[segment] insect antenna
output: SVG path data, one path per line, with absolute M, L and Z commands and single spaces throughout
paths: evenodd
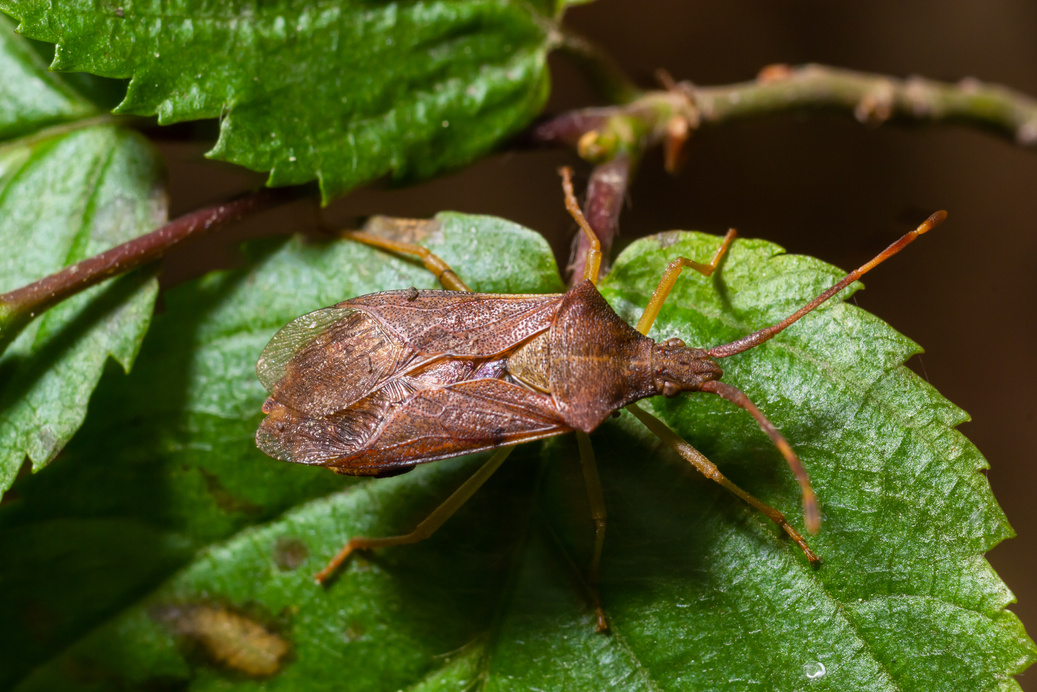
M 722 358 L 744 352 L 769 340 L 828 300 L 872 269 L 899 252 L 919 236 L 929 231 L 943 221 L 947 215 L 945 211 L 937 211 L 914 230 L 904 235 L 871 260 L 848 274 L 841 280 L 780 322 L 734 341 L 708 349 L 707 353 L 714 358 Z M 709 381 L 702 385 L 701 390 L 716 394 L 749 412 L 783 455 L 801 487 L 805 526 L 810 533 L 816 533 L 821 525 L 816 497 L 811 487 L 807 472 L 789 444 L 776 428 L 743 392 L 728 384 L 718 381 Z
M 713 393 L 731 402 L 750 413 L 760 427 L 769 437 L 785 458 L 801 488 L 804 522 L 808 532 L 814 534 L 820 530 L 820 516 L 815 493 L 812 489 L 808 475 L 802 463 L 789 444 L 777 429 L 741 390 L 721 381 L 711 380 L 702 385 L 701 391 Z
M 708 349 L 708 354 L 715 358 L 723 358 L 743 352 L 769 340 L 810 312 L 872 269 L 899 252 L 919 236 L 929 231 L 943 221 L 947 215 L 946 211 L 937 211 L 917 228 L 901 237 L 873 259 L 848 274 L 841 280 L 779 323 L 765 328 L 730 343 Z

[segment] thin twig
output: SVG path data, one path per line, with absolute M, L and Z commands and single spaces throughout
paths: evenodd
M 0 295 L 0 335 L 4 344 L 9 343 L 15 333 L 33 318 L 54 305 L 110 277 L 130 271 L 161 257 L 177 245 L 271 207 L 297 199 L 305 188 L 275 188 L 266 189 L 186 214 L 149 233 L 74 264 L 24 287 Z
M 955 83 L 940 82 L 916 76 L 905 79 L 811 64 L 798 67 L 775 65 L 764 69 L 754 81 L 728 85 L 704 87 L 682 82 L 669 91 L 648 92 L 626 105 L 573 111 L 541 123 L 530 133 L 535 142 L 577 147 L 584 157 L 598 163 L 621 151 L 652 146 L 668 137 L 675 119 L 685 120 L 689 134 L 699 129 L 779 113 L 830 111 L 850 114 L 861 123 L 875 126 L 890 122 L 910 122 L 966 125 L 991 131 L 1024 146 L 1037 146 L 1037 99 L 1008 88 L 968 78 Z M 623 130 L 633 132 L 641 141 L 623 141 Z M 593 147 L 582 146 L 592 141 Z
M 528 133 L 532 143 L 572 147 L 584 159 L 596 165 L 588 187 L 585 215 L 600 239 L 605 260 L 618 229 L 618 217 L 634 165 L 648 148 L 665 143 L 667 170 L 679 168 L 683 143 L 696 131 L 734 121 L 780 113 L 826 110 L 851 114 L 860 122 L 873 126 L 892 121 L 968 125 L 1004 136 L 1023 146 L 1037 146 L 1037 99 L 999 85 L 989 85 L 967 78 L 955 84 L 914 77 L 904 79 L 810 64 L 799 67 L 775 65 L 763 69 L 754 81 L 724 86 L 699 87 L 686 82 L 668 84 L 668 90 L 643 93 L 623 105 L 570 111 L 540 123 Z M 578 236 L 569 270 L 572 276 L 581 276 L 587 248 L 582 234 Z
M 716 124 L 773 113 L 823 109 L 832 109 L 851 113 L 860 122 L 875 126 L 893 120 L 961 124 L 987 129 L 1025 146 L 1037 145 L 1037 100 L 1031 97 L 1003 86 L 984 84 L 970 77 L 951 84 L 914 76 L 902 80 L 884 75 L 857 72 L 813 64 L 792 68 L 781 64 L 764 69 L 755 81 L 726 86 L 710 87 L 682 85 L 695 105 L 703 124 Z

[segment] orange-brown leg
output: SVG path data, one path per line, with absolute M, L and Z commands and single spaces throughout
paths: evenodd
M 701 263 L 681 257 L 670 262 L 645 308 L 636 326 L 637 331 L 643 334 L 647 334 L 654 322 L 661 308 L 676 282 L 683 268 L 687 267 L 699 272 L 708 277 L 716 270 L 737 234 L 736 230 L 732 228 L 728 231 L 708 264 Z
M 418 542 L 429 537 L 459 509 L 489 478 L 499 467 L 515 447 L 509 446 L 500 449 L 492 455 L 490 459 L 471 476 L 411 532 L 407 534 L 387 537 L 359 537 L 351 539 L 314 578 L 318 584 L 323 584 L 354 551 L 408 544 Z
M 659 419 L 636 406 L 632 404 L 626 408 L 664 442 L 689 462 L 701 473 L 737 496 L 772 520 L 796 542 L 811 563 L 817 563 L 821 560 L 810 548 L 801 534 L 789 524 L 783 513 L 759 500 L 742 489 L 725 477 L 714 464 L 692 446 L 675 433 Z
M 586 262 L 584 272 L 584 279 L 596 285 L 598 280 L 602 256 L 600 242 L 596 234 L 583 214 L 575 197 L 571 180 L 572 170 L 568 167 L 562 167 L 558 170 L 562 177 L 566 208 L 588 238 L 590 246 L 586 256 Z
M 446 289 L 465 292 L 471 292 L 468 287 L 451 268 L 446 262 L 426 248 L 415 244 L 391 240 L 363 231 L 345 231 L 340 234 L 346 238 L 365 244 L 394 252 L 418 257 L 426 268 L 435 276 Z

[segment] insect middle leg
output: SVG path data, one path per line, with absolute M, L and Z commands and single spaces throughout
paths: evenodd
M 819 563 L 820 559 L 810 548 L 801 534 L 789 524 L 783 513 L 752 496 L 724 476 L 715 465 L 691 445 L 685 441 L 660 420 L 654 416 L 641 409 L 635 403 L 625 407 L 659 438 L 689 462 L 701 473 L 740 498 L 775 522 L 801 549 L 812 564 Z
M 323 584 L 354 551 L 415 543 L 430 537 L 489 479 L 515 447 L 509 446 L 497 450 L 484 465 L 480 468 L 408 534 L 385 537 L 357 537 L 350 540 L 314 578 L 318 584 Z

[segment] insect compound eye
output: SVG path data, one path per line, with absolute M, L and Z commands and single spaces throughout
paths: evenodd
M 661 343 L 663 347 L 670 348 L 685 348 L 686 346 L 685 342 L 679 338 L 670 338 Z
M 663 395 L 669 398 L 673 397 L 680 393 L 680 389 L 677 384 L 671 381 L 664 381 L 663 385 L 662 390 Z

